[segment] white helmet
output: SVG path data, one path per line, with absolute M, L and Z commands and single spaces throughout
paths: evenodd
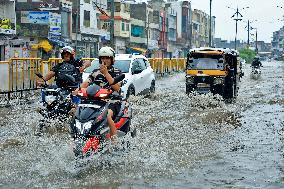
M 72 47 L 68 46 L 64 46 L 61 50 L 61 56 L 63 59 L 63 54 L 67 52 L 71 54 L 71 58 L 74 58 L 75 54 L 75 51 Z
M 104 47 L 103 47 L 99 50 L 98 55 L 100 57 L 105 56 L 106 57 L 110 57 L 114 58 L 115 56 L 115 52 L 111 47 L 107 46 L 106 46 Z

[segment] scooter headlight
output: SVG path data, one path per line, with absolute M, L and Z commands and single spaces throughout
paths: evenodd
M 220 77 L 214 79 L 214 84 L 223 84 L 224 82 L 224 78 Z
M 46 96 L 45 97 L 45 102 L 50 105 L 51 104 L 55 101 L 56 101 L 56 96 L 50 95 Z
M 92 128 L 92 121 L 88 121 L 90 122 L 87 122 L 83 124 L 82 123 L 82 127 L 81 134 L 84 135 L 88 135 L 90 132 L 91 126 Z

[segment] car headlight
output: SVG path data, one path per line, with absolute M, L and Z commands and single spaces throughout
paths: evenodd
M 214 79 L 214 84 L 223 84 L 224 82 L 224 78 L 220 77 Z
M 127 82 L 129 80 L 126 79 L 121 82 L 121 86 L 124 86 Z
M 186 83 L 189 84 L 194 84 L 194 77 L 187 77 L 186 79 Z

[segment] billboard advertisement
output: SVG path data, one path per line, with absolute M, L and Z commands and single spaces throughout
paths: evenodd
M 49 23 L 49 12 L 47 11 L 39 11 L 41 12 L 33 11 L 21 11 L 21 23 L 39 24 L 48 25 Z

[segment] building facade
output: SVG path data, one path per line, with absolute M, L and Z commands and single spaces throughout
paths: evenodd
M 15 1 L 0 1 L 0 61 L 3 61 L 14 55 L 13 53 L 13 49 L 18 48 L 13 46 L 18 45 L 16 41 L 12 39 L 14 35 L 15 37 L 16 31 L 16 26 L 15 7 Z

